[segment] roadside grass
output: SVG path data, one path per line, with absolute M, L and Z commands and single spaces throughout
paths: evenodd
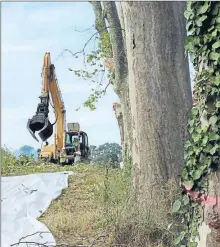
M 25 156 L 16 158 L 9 152 L 5 151 L 1 153 L 2 159 L 2 176 L 23 175 L 25 174 L 47 172 L 73 171 L 73 175 L 69 176 L 68 188 L 63 190 L 62 195 L 52 202 L 49 209 L 38 219 L 48 227 L 54 236 L 58 246 L 79 246 L 108 247 L 112 246 L 135 247 L 164 247 L 168 246 L 172 247 L 173 233 L 176 229 L 175 220 L 171 215 L 172 203 L 178 195 L 178 188 L 172 180 L 160 187 L 157 198 L 146 203 L 145 208 L 140 211 L 133 202 L 131 205 L 129 198 L 132 194 L 130 188 L 130 183 L 131 173 L 126 169 L 113 169 L 97 165 L 90 165 L 80 164 L 73 166 L 69 166 L 61 167 L 57 165 L 43 164 L 35 161 Z
M 54 164 L 44 163 L 36 161 L 33 157 L 30 157 L 25 155 L 21 155 L 18 157 L 16 157 L 6 149 L 1 149 L 1 176 L 15 176 L 31 174 L 35 173 L 50 172 L 70 171 L 74 170 L 72 166 L 68 166 L 62 167 L 58 165 Z
M 101 217 L 103 210 L 103 206 L 100 200 L 97 200 L 96 193 L 97 189 L 104 179 L 105 170 L 101 167 L 93 165 L 91 166 L 80 164 L 75 166 L 75 174 L 69 177 L 69 185 L 67 190 L 66 188 L 58 199 L 53 201 L 49 209 L 40 217 L 40 221 L 46 225 L 52 232 L 58 244 L 75 245 L 73 244 L 86 245 L 92 242 L 97 234 L 101 231 L 102 233 L 102 226 Z
M 32 158 L 23 155 L 17 158 L 7 150 L 1 150 L 1 176 L 15 176 L 36 173 L 52 172 L 69 171 L 73 171 L 73 175 L 69 176 L 68 183 L 68 188 L 63 190 L 62 195 L 51 203 L 49 209 L 38 219 L 48 227 L 54 236 L 58 244 L 63 243 L 67 245 L 86 245 L 96 241 L 96 246 L 103 246 L 103 240 L 107 244 L 110 240 L 111 235 L 107 230 L 109 231 L 111 227 L 107 227 L 119 212 L 119 208 L 115 211 L 111 210 L 122 201 L 125 201 L 126 193 L 122 192 L 123 196 L 120 195 L 121 191 L 126 191 L 126 187 L 125 182 L 119 169 L 107 169 L 104 167 L 96 164 L 92 165 L 78 164 L 74 166 L 68 166 L 62 167 L 58 165 L 37 162 Z

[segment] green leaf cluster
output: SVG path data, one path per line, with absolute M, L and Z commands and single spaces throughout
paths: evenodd
M 213 2 L 209 1 L 203 2 L 198 1 L 198 2 L 191 1 L 187 3 L 187 9 L 184 14 L 187 19 L 187 26 L 186 24 L 187 31 L 191 34 L 187 37 L 186 44 L 186 50 L 190 53 L 190 57 L 193 64 L 196 70 L 200 70 L 198 66 L 202 63 L 207 64 L 209 72 L 214 73 L 220 69 L 218 65 L 220 61 L 220 2 Z
M 101 98 L 103 93 L 104 93 L 104 90 L 98 90 L 100 91 L 96 91 L 90 95 L 88 99 L 84 102 L 84 107 L 86 107 L 88 108 L 92 111 L 96 110 L 96 108 L 95 103 L 98 102 L 99 98 Z

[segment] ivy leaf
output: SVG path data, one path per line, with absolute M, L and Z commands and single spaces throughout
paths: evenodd
M 174 240 L 174 244 L 177 245 L 182 241 L 186 233 L 183 231 L 179 234 L 179 236 Z
M 214 80 L 213 81 L 214 84 L 218 86 L 219 84 L 220 86 L 220 76 L 216 76 Z
M 193 179 L 197 180 L 198 179 L 200 178 L 203 173 L 203 170 L 201 169 L 196 170 L 193 174 Z
M 214 7 L 212 11 L 212 15 L 218 15 L 219 7 L 219 5 L 217 4 L 215 5 L 214 6 Z
M 201 27 L 203 25 L 203 21 L 207 18 L 207 15 L 203 15 L 203 16 L 195 20 L 196 25 L 199 27 Z
M 216 103 L 216 107 L 219 108 L 220 108 L 220 101 L 217 101 Z
M 215 42 L 212 46 L 213 49 L 216 49 L 220 47 L 220 41 L 216 41 L 218 42 Z
M 176 245 L 178 245 L 182 240 L 182 238 L 181 240 L 182 236 L 177 236 L 179 237 L 175 238 L 174 243 Z
M 199 154 L 201 150 L 199 150 L 201 149 L 196 146 L 195 147 L 194 145 L 193 150 L 197 156 Z
M 194 141 L 194 142 L 198 142 L 200 140 L 201 136 L 200 134 L 193 134 L 192 137 Z
M 209 6 L 209 2 L 204 2 L 204 5 L 202 2 L 202 5 L 198 8 L 197 13 L 198 15 L 203 14 L 208 10 Z
M 186 43 L 185 47 L 187 51 L 193 51 L 194 47 L 194 36 L 188 36 L 186 39 Z M 189 32 L 189 29 L 188 30 Z
M 212 31 L 215 27 L 214 25 L 212 26 L 208 29 L 208 32 Z
M 215 125 L 218 120 L 218 117 L 217 116 L 213 116 L 209 119 L 209 123 L 213 126 Z
M 172 213 L 177 213 L 179 210 L 181 206 L 181 201 L 180 200 L 176 200 L 173 204 L 172 211 Z
M 183 202 L 185 206 L 189 203 L 189 196 L 188 195 L 184 195 L 183 198 Z
M 217 61 L 219 59 L 220 55 L 220 54 L 216 52 L 212 52 L 209 54 L 209 58 L 212 60 Z
M 209 140 L 211 141 L 218 140 L 220 136 L 214 132 L 211 132 L 209 136 Z
M 185 167 L 182 171 L 182 177 L 184 180 L 188 179 L 188 173 Z
M 185 187 L 187 190 L 191 190 L 194 185 L 194 181 L 193 180 L 189 180 L 184 182 L 185 186 Z
M 216 37 L 217 35 L 217 29 L 215 29 L 211 34 L 212 37 Z
M 195 120 L 193 119 L 189 121 L 189 125 L 192 126 L 194 125 Z
M 185 18 L 188 19 L 189 19 L 190 15 L 191 17 L 192 11 L 185 11 L 184 14 Z
M 191 146 L 191 142 L 190 141 L 186 141 L 184 145 L 185 146 L 185 150 L 186 149 Z
M 175 238 L 174 243 L 176 245 L 178 245 L 181 241 L 181 236 L 177 236 L 179 237 Z
M 204 149 L 204 151 L 209 153 L 213 146 L 210 144 L 208 144 Z
M 211 155 L 215 154 L 215 153 L 219 146 L 217 143 L 213 148 L 209 151 Z
M 196 117 L 199 112 L 197 108 L 192 108 L 190 114 L 192 118 Z
M 190 242 L 189 245 L 189 247 L 197 247 L 198 245 L 198 243 L 196 242 Z
M 206 135 L 203 139 L 203 143 L 204 145 L 207 144 L 208 140 L 208 136 Z
M 201 134 L 202 130 L 200 127 L 196 127 L 198 128 L 195 128 L 196 132 L 200 134 Z

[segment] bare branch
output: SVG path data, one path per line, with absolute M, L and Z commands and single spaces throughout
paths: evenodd
M 70 50 L 68 49 L 64 49 L 53 62 L 57 61 L 60 57 L 64 55 L 65 52 L 68 52 L 74 57 L 77 55 L 85 52 L 85 49 L 89 43 L 94 37 L 94 36 L 98 34 L 98 32 L 95 32 L 88 40 L 84 45 L 82 49 L 82 50 L 79 51 L 74 53 Z
M 91 31 L 91 29 L 95 28 L 95 25 L 92 25 L 92 26 L 86 29 L 82 30 L 77 30 L 75 27 L 75 31 L 78 32 L 83 33 L 89 31 Z
M 82 49 L 81 50 L 74 53 L 70 50 L 69 49 L 65 49 L 59 54 L 55 60 L 52 61 L 54 62 L 58 60 L 58 59 L 64 55 L 64 53 L 69 52 L 74 58 L 77 55 L 81 54 L 85 52 L 85 49 L 89 43 L 95 36 L 99 34 L 99 31 L 96 32 L 92 35 L 91 36 L 84 45 Z M 117 29 L 119 28 L 114 26 L 111 26 L 107 27 L 107 29 Z M 119 31 L 123 31 L 122 29 Z
M 18 243 L 13 244 L 9 245 L 12 247 L 13 246 L 19 246 L 19 245 L 24 243 L 27 244 L 33 244 L 44 247 L 48 247 L 48 243 L 42 243 L 42 244 L 31 241 L 24 241 L 26 238 L 39 234 L 40 237 L 42 237 L 42 234 L 52 234 L 49 232 L 41 232 L 37 231 L 37 232 L 30 234 L 20 238 L 18 242 Z
M 58 247 L 93 247 L 99 242 L 105 243 L 106 242 L 106 238 L 110 236 L 105 232 L 100 235 L 96 234 L 98 235 L 94 236 L 92 241 L 88 241 L 90 242 L 87 244 L 73 244 L 75 243 L 69 244 L 64 243 L 56 244 L 56 246 Z M 20 240 L 16 243 L 9 246 L 13 247 L 14 246 L 19 247 L 19 245 L 24 244 L 25 244 L 28 246 L 30 245 L 42 247 L 54 247 L 55 245 L 54 246 L 55 243 L 50 242 L 40 243 L 33 241 L 25 241 L 26 238 L 33 236 L 37 234 L 42 235 L 40 234 L 47 233 L 51 233 L 49 232 L 35 232 L 35 233 L 27 235 L 27 236 L 20 238 Z M 85 240 L 88 240 L 88 238 L 86 237 L 81 237 Z
M 111 85 L 112 83 L 110 80 L 109 82 L 106 86 L 103 93 L 105 96 L 108 86 L 109 88 L 110 83 Z
M 32 245 L 34 244 L 36 247 L 36 245 L 42 247 L 50 247 L 50 244 L 49 246 L 46 242 L 46 244 L 42 243 L 38 243 L 33 241 L 20 241 L 20 242 L 10 245 L 11 247 L 14 246 L 19 246 L 21 244 L 26 244 L 28 247 L 29 244 Z

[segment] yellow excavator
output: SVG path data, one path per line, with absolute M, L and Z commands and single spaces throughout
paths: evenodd
M 80 161 L 88 161 L 90 152 L 89 147 L 88 141 L 88 137 L 86 133 L 80 130 L 80 126 L 79 123 L 68 123 L 66 131 L 66 112 L 60 89 L 58 83 L 55 72 L 55 66 L 51 64 L 51 60 L 50 53 L 46 53 L 44 57 L 43 63 L 42 76 L 42 89 L 40 97 L 40 103 L 38 104 L 36 114 L 30 119 L 28 119 L 27 128 L 32 136 L 36 141 L 39 141 L 34 132 L 38 132 L 38 134 L 43 143 L 41 149 L 38 149 L 38 157 L 40 160 L 44 160 L 48 162 L 58 163 L 62 165 L 67 164 L 73 164 Z M 54 110 L 56 120 L 52 125 L 49 119 L 49 105 L 51 105 Z M 54 132 L 54 143 L 51 145 L 49 145 L 47 139 L 53 135 Z M 55 125 L 55 131 L 53 130 Z M 44 141 L 46 143 L 43 145 Z

